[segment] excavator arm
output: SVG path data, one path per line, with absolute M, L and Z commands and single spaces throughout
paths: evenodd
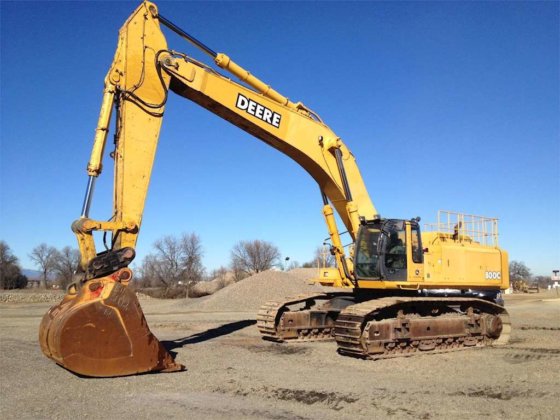
M 81 268 L 89 278 L 96 277 L 101 273 L 112 270 L 111 264 L 98 258 L 93 236 L 93 231 L 107 231 L 112 233 L 111 250 L 118 250 L 126 248 L 134 249 L 141 224 L 144 205 L 160 131 L 168 90 L 170 76 L 157 65 L 160 55 L 168 48 L 159 24 L 150 11 L 154 6 L 144 2 L 131 15 L 119 32 L 118 44 L 114 59 L 105 79 L 103 98 L 91 155 L 87 168 L 88 182 L 81 217 L 72 224 L 72 229 L 77 236 L 81 257 Z M 114 160 L 114 191 L 112 216 L 108 222 L 89 219 L 89 211 L 93 196 L 95 180 L 101 174 L 103 157 L 108 137 L 112 115 L 114 111 L 116 124 L 114 137 L 115 149 L 111 154 Z M 127 265 L 131 257 L 122 260 L 120 265 Z
M 173 371 L 182 369 L 150 331 L 135 295 L 126 287 L 133 275 L 127 267 L 134 256 L 166 101 L 169 90 L 198 104 L 287 155 L 303 167 L 318 183 L 323 200 L 323 211 L 339 270 L 338 285 L 348 287 L 353 286 L 352 263 L 346 257 L 334 216 L 335 209 L 354 241 L 361 223 L 378 217 L 367 192 L 353 155 L 337 135 L 314 113 L 301 103 L 293 103 L 231 60 L 227 55 L 216 53 L 161 16 L 153 3 L 143 2 L 133 13 L 120 30 L 118 44 L 112 65 L 105 79 L 103 98 L 91 155 L 87 168 L 88 182 L 81 217 L 71 225 L 77 237 L 81 256 L 78 280 L 69 290 L 63 301 L 52 308 L 43 318 L 39 336 L 42 349 L 45 354 L 67 369 L 86 376 L 119 376 L 151 371 Z M 102 163 L 113 113 L 115 122 L 114 149 L 110 154 L 114 160 L 114 186 L 113 211 L 109 221 L 93 220 L 89 215 L 96 178 L 102 173 Z M 212 56 L 217 66 L 239 79 L 234 81 L 184 54 L 169 50 L 161 30 L 162 23 Z M 94 232 L 110 233 L 111 243 L 104 252 L 96 252 Z

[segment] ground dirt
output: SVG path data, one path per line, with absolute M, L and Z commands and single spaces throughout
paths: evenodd
M 0 419 L 23 418 L 105 418 L 288 419 L 402 418 L 426 419 L 447 418 L 560 419 L 560 300 L 553 290 L 538 294 L 506 296 L 506 306 L 511 315 L 513 327 L 510 343 L 504 347 L 480 349 L 378 361 L 361 360 L 337 355 L 335 343 L 293 344 L 277 344 L 261 340 L 255 325 L 255 310 L 231 310 L 225 305 L 220 312 L 215 308 L 216 300 L 206 304 L 187 300 L 165 301 L 157 299 L 140 299 L 147 318 L 154 333 L 177 353 L 177 360 L 188 368 L 185 372 L 104 379 L 81 378 L 63 369 L 42 355 L 37 340 L 39 322 L 51 303 L 0 303 Z M 234 289 L 220 291 L 231 298 Z

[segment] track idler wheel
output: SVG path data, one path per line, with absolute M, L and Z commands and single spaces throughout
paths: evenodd
M 123 278 L 129 279 L 132 273 L 126 268 L 118 271 L 112 275 L 88 281 L 77 291 L 70 291 L 59 304 L 52 307 L 44 316 L 39 329 L 39 341 L 44 354 L 65 368 L 79 375 L 95 377 L 112 377 L 159 371 L 169 372 L 183 370 L 184 366 L 176 363 L 171 355 L 150 331 L 135 293 L 118 280 Z
M 503 324 L 502 320 L 499 315 L 487 315 L 485 320 L 486 328 L 486 335 L 493 339 L 497 339 L 501 334 L 503 330 Z

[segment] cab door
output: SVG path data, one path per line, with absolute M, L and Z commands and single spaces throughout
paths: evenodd
M 417 221 L 411 221 L 406 223 L 406 236 L 408 245 L 407 250 L 407 258 L 408 276 L 407 280 L 411 282 L 416 282 L 423 281 L 423 250 L 421 238 L 420 228 Z
M 380 247 L 383 251 L 380 260 L 382 274 L 385 279 L 389 281 L 407 281 L 408 263 L 407 252 L 410 248 L 410 237 L 407 238 L 407 224 L 402 220 L 387 220 L 384 224 L 382 230 L 382 235 Z

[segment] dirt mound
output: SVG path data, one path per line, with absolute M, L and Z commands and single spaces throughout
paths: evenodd
M 317 268 L 296 268 L 289 271 L 287 273 L 298 278 L 302 280 L 309 281 L 312 279 L 317 278 L 319 273 Z
M 288 273 L 269 270 L 252 276 L 233 284 L 218 291 L 204 300 L 199 302 L 193 302 L 191 308 L 203 311 L 257 311 L 262 304 L 269 300 L 280 299 L 306 292 L 321 291 L 322 287 L 319 285 L 309 285 L 307 280 L 303 279 L 299 276 Z
M 214 294 L 216 292 L 221 289 L 234 283 L 233 276 L 221 276 L 209 281 L 202 281 L 192 286 L 191 291 L 191 297 L 200 297 Z

